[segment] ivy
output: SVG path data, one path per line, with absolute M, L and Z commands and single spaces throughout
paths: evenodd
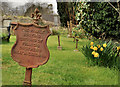
M 81 3 L 78 3 L 80 7 L 77 11 L 76 9 L 77 12 L 75 13 L 79 14 L 82 9 L 82 15 L 78 16 L 80 15 L 76 15 L 77 17 L 75 18 L 79 18 L 81 22 L 80 24 L 82 27 L 84 29 L 89 33 L 98 38 L 104 33 L 106 34 L 105 36 L 107 37 L 105 38 L 112 37 L 116 39 L 120 39 L 120 26 L 119 28 L 120 22 L 118 20 L 119 15 L 117 11 L 106 2 L 91 2 L 93 3 L 88 2 L 84 4 L 82 4 L 83 8 L 82 6 L 81 8 Z M 112 2 L 112 6 L 113 4 L 116 8 L 117 6 L 116 2 Z M 79 17 L 83 16 L 83 18 L 82 19 Z

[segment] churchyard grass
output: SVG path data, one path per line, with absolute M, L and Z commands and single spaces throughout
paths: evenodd
M 73 38 L 67 38 L 67 36 L 62 36 L 61 34 L 61 45 L 63 49 L 64 50 L 57 50 L 58 43 L 57 38 L 57 36 L 50 36 L 48 39 L 47 45 L 50 52 L 50 58 L 46 64 L 33 69 L 32 76 L 32 85 L 117 85 L 118 83 L 118 71 L 114 69 L 105 68 L 105 67 L 92 66 L 88 66 L 87 61 L 85 57 L 82 53 L 81 50 L 78 52 L 74 52 L 75 47 L 75 43 L 73 42 Z M 11 36 L 10 41 L 10 43 L 5 43 L 0 45 L 2 45 L 2 84 L 5 85 L 22 85 L 24 80 L 25 74 L 25 67 L 19 66 L 16 62 L 12 60 L 11 55 L 11 48 L 15 42 L 16 39 L 15 36 Z M 84 45 L 91 41 L 84 39 L 80 39 L 79 41 L 78 48 L 81 49 L 83 45 Z

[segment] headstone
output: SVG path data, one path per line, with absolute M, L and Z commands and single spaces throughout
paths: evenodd
M 11 21 L 11 19 L 4 19 L 3 22 L 3 27 L 8 27 L 10 25 Z

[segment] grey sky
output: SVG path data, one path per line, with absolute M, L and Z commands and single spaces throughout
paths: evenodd
M 17 7 L 18 6 L 23 5 L 28 2 L 33 1 L 35 2 L 33 3 L 37 2 L 41 2 L 51 4 L 53 4 L 53 10 L 56 14 L 57 12 L 57 5 L 56 0 L 7 0 L 9 2 L 13 2 L 12 5 L 13 7 Z M 6 1 L 6 0 L 5 0 L 5 1 Z

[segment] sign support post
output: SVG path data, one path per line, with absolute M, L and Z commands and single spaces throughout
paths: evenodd
M 32 77 L 32 68 L 26 68 L 25 79 L 23 83 L 23 85 L 32 85 L 31 79 Z

